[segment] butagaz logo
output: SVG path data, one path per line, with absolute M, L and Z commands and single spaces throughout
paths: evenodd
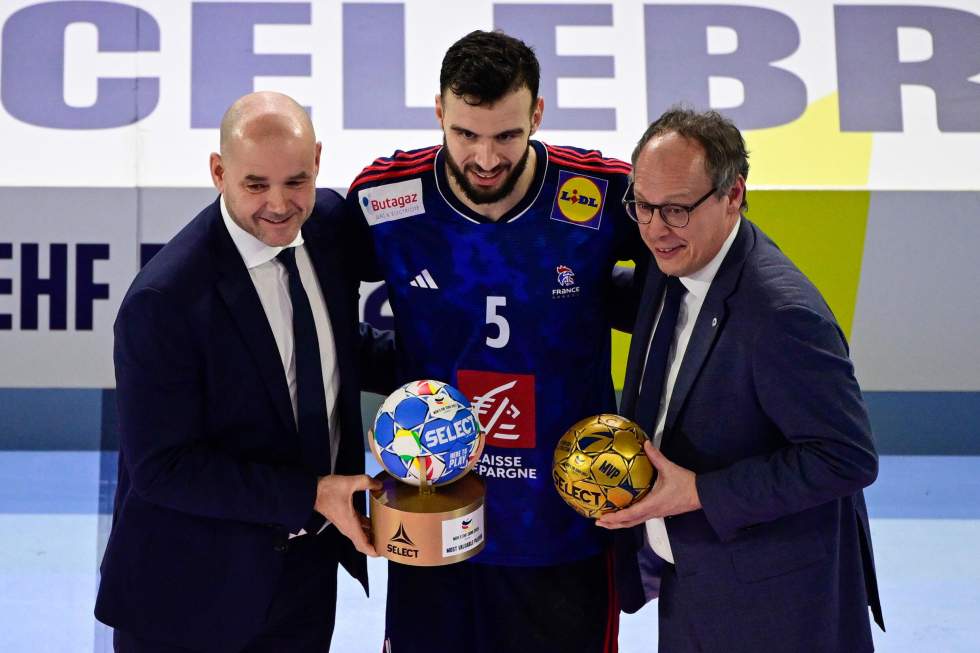
M 437 290 L 439 287 L 429 271 L 424 269 L 416 275 L 409 283 L 410 286 L 420 288 Z
M 458 387 L 472 402 L 474 411 L 486 433 L 486 444 L 497 447 L 520 448 L 533 448 L 536 442 L 535 417 L 534 375 L 527 375 L 467 370 L 459 370 L 457 374 Z
M 399 208 L 403 208 L 418 201 L 418 193 L 409 193 L 402 196 L 391 198 L 386 198 L 382 200 L 375 200 L 365 197 L 362 202 L 364 206 L 370 208 L 371 211 L 376 212 L 386 209 L 395 207 Z
M 550 219 L 599 230 L 603 206 L 608 183 L 606 180 L 576 174 L 563 170 L 559 172 L 559 185 Z
M 581 290 L 580 286 L 575 285 L 575 276 L 573 270 L 569 267 L 565 265 L 559 265 L 556 267 L 557 281 L 559 288 L 552 289 L 552 299 L 561 299 L 575 296 L 579 294 Z
M 368 224 L 372 226 L 424 213 L 425 209 L 423 201 L 422 182 L 418 178 L 405 181 L 368 188 L 358 191 L 358 199 L 361 205 Z
M 386 547 L 387 552 L 406 558 L 418 558 L 420 552 L 405 530 L 403 525 L 400 523 L 395 533 L 390 539 Z

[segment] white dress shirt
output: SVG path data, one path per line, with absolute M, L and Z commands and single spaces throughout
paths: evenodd
M 292 405 L 294 421 L 297 417 L 297 395 L 294 338 L 292 319 L 293 310 L 288 287 L 288 273 L 285 266 L 275 258 L 285 248 L 266 245 L 235 223 L 229 215 L 222 195 L 220 202 L 224 223 L 249 273 L 274 336 L 280 355 Z M 332 330 L 319 282 L 305 248 L 302 234 L 298 233 L 296 239 L 287 247 L 295 247 L 297 267 L 312 310 L 319 347 L 327 411 L 331 450 L 331 472 L 334 468 L 340 444 L 340 428 L 337 402 L 340 383 L 335 346 Z
M 673 340 L 668 355 L 668 370 L 657 418 L 653 441 L 655 447 L 660 447 L 663 435 L 667 410 L 669 406 L 672 393 L 688 344 L 702 306 L 711 284 L 737 234 L 740 222 L 740 218 L 735 224 L 716 256 L 705 266 L 691 275 L 678 278 L 687 291 L 684 296 L 680 307 Z M 646 531 L 649 545 L 658 556 L 670 563 L 674 562 L 664 518 L 654 518 L 646 521 Z M 648 353 L 663 307 L 662 299 L 647 348 Z

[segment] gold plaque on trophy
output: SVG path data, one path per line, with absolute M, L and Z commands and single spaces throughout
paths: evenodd
M 484 441 L 483 432 L 468 400 L 455 388 L 439 381 L 423 380 L 404 385 L 389 396 L 378 411 L 369 440 L 373 454 L 385 470 L 375 477 L 383 482 L 382 489 L 371 492 L 370 513 L 374 543 L 379 554 L 395 562 L 417 566 L 434 566 L 452 564 L 475 556 L 485 545 L 484 501 L 485 487 L 482 479 L 468 474 L 480 456 Z
M 417 566 L 436 566 L 450 564 L 470 558 L 484 548 L 485 538 L 483 509 L 485 489 L 484 484 L 477 476 L 468 475 L 444 490 L 422 494 L 419 488 L 399 482 L 384 471 L 375 476 L 385 485 L 381 490 L 371 492 L 371 520 L 375 546 L 380 555 L 399 563 Z

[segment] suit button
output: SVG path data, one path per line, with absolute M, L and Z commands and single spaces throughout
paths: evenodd
M 288 551 L 289 546 L 286 541 L 278 541 L 274 546 L 274 551 L 281 553 Z

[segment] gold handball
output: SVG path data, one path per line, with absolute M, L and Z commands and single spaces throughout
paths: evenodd
M 600 414 L 582 420 L 573 425 L 559 440 L 553 457 L 553 481 L 558 492 L 565 502 L 583 516 L 593 518 L 625 508 L 641 498 L 650 490 L 656 472 L 643 450 L 643 443 L 648 437 L 637 424 L 621 416 L 612 414 Z

